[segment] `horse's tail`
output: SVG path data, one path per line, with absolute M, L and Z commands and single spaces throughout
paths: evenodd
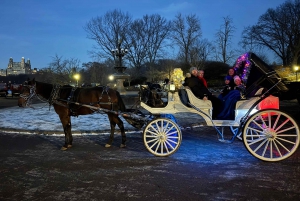
M 118 108 L 120 111 L 125 112 L 126 110 L 126 108 L 121 96 L 119 92 L 117 90 L 116 93 L 118 101 Z

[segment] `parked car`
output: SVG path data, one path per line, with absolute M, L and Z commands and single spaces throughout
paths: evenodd
M 5 83 L 0 83 L 0 96 L 6 96 L 8 88 L 7 90 L 7 84 Z
M 10 88 L 8 89 L 6 94 L 6 98 L 11 97 L 11 98 L 15 96 L 19 96 L 22 88 L 22 84 L 11 84 Z

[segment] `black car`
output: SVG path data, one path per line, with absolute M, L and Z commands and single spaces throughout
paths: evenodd
M 7 90 L 7 84 L 5 83 L 0 83 L 0 96 L 6 96 L 8 88 Z

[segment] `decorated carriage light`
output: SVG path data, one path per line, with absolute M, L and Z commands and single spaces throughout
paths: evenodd
M 175 84 L 170 84 L 169 87 L 169 92 L 170 90 L 173 94 L 175 92 L 176 88 Z

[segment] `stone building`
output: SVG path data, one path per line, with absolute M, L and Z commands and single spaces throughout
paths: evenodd
M 6 74 L 7 76 L 12 75 L 26 74 L 30 74 L 32 73 L 30 60 L 29 59 L 25 62 L 24 56 L 23 58 L 22 56 L 21 62 L 14 62 L 12 57 L 9 59 L 8 68 L 7 66 Z

